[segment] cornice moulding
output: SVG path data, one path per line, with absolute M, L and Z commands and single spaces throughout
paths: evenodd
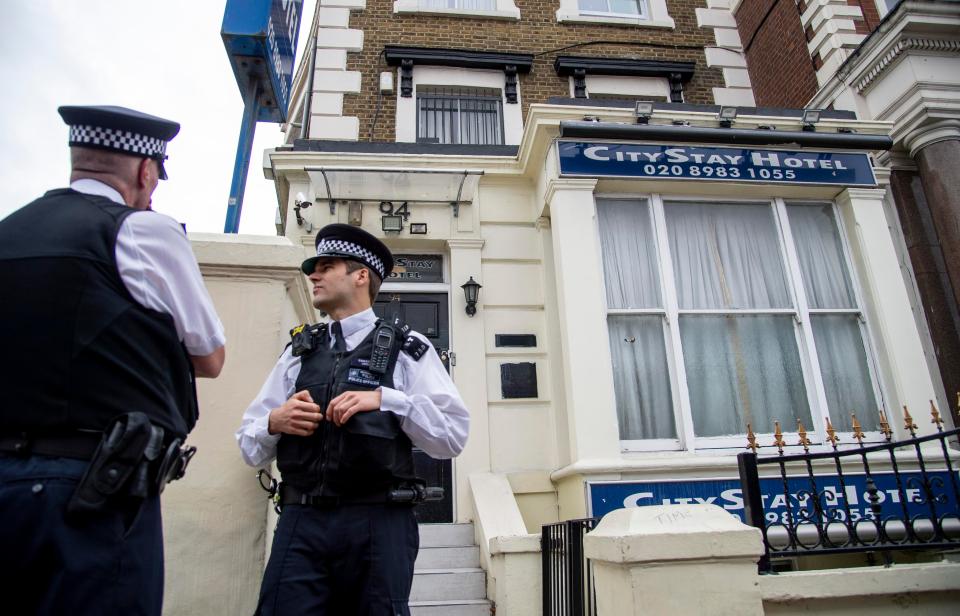
M 929 38 L 908 37 L 897 40 L 884 51 L 880 57 L 868 63 L 869 68 L 855 81 L 855 87 L 858 93 L 862 94 L 868 90 L 886 70 L 892 66 L 905 54 L 912 52 L 932 52 L 943 55 L 960 54 L 960 40 L 952 40 Z

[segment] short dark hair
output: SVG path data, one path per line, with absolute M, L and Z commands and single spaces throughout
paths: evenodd
M 370 268 L 359 262 L 349 259 L 345 259 L 346 268 L 348 273 L 352 273 L 361 269 L 367 270 L 369 281 L 369 286 L 368 288 L 371 306 L 375 303 L 382 281 L 379 276 L 379 275 Z

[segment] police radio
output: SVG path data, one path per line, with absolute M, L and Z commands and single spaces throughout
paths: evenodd
M 393 328 L 386 324 L 381 324 L 377 330 L 373 342 L 373 348 L 370 359 L 368 371 L 383 375 L 386 371 L 389 363 L 390 355 L 395 339 L 395 334 Z

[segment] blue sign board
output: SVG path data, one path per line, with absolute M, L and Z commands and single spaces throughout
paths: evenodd
M 632 143 L 592 143 L 560 141 L 558 145 L 561 176 L 618 177 L 653 179 L 674 179 L 789 184 L 833 185 L 873 187 L 877 185 L 869 157 L 864 153 L 856 153 L 677 145 L 667 145 Z
M 302 8 L 302 0 L 227 0 L 221 33 L 236 79 L 244 100 L 244 109 L 224 228 L 225 233 L 238 233 L 248 168 L 257 121 L 285 122 L 289 105 L 296 45 Z
M 744 506 L 740 481 L 736 479 L 694 479 L 678 481 L 624 482 L 600 482 L 588 483 L 588 502 L 591 516 L 600 517 L 616 509 L 638 506 L 680 504 L 715 504 L 744 520 Z M 844 487 L 836 476 L 817 476 L 817 492 L 825 491 L 828 495 L 822 502 L 825 507 L 838 510 L 839 515 L 846 516 L 846 504 L 854 521 L 873 518 L 864 474 L 844 474 Z M 918 504 L 923 495 L 921 473 L 900 473 L 903 490 L 902 497 L 893 473 L 877 473 L 872 475 L 880 496 L 881 516 L 902 516 L 902 501 L 906 500 L 908 514 L 929 516 L 929 506 Z M 783 523 L 787 519 L 788 497 L 784 496 L 783 481 L 779 478 L 760 478 L 760 485 L 767 523 Z M 933 471 L 926 473 L 935 493 L 943 496 L 944 501 L 936 505 L 938 515 L 949 514 L 960 515 L 960 507 L 954 495 L 948 471 Z M 805 497 L 799 495 L 810 491 L 811 485 L 807 477 L 788 477 L 789 505 L 795 515 L 806 503 Z
M 303 0 L 227 0 L 221 33 L 241 93 L 245 95 L 252 85 L 260 86 L 258 121 L 285 122 L 290 101 L 296 46 L 302 9 Z

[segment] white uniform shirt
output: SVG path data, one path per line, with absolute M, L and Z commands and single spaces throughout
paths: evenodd
M 393 373 L 394 387 L 381 387 L 381 412 L 394 412 L 400 419 L 401 427 L 412 443 L 434 458 L 453 458 L 461 452 L 466 442 L 469 428 L 469 414 L 456 388 L 432 346 L 417 360 L 401 350 Z M 268 421 L 271 410 L 279 407 L 295 393 L 295 385 L 301 369 L 300 357 L 294 357 L 289 346 L 284 351 L 257 396 L 244 413 L 241 426 L 236 435 L 244 461 L 251 466 L 260 466 L 274 458 L 280 434 L 271 435 L 268 430 Z M 347 350 L 352 350 L 370 334 L 376 322 L 376 316 L 371 308 L 340 321 Z M 420 340 L 430 344 L 420 333 L 411 332 Z
M 172 316 L 179 337 L 191 356 L 206 356 L 225 344 L 224 330 L 205 286 L 190 244 L 182 227 L 172 218 L 154 211 L 136 211 L 125 218 L 120 227 L 116 241 L 115 256 L 121 279 L 133 298 L 143 306 Z M 103 196 L 120 205 L 126 205 L 120 193 L 108 185 L 93 179 L 80 179 L 70 185 L 71 189 L 86 194 Z

